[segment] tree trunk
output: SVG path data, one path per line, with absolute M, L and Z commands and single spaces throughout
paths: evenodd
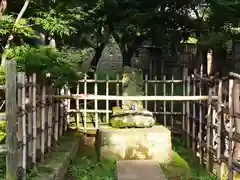
M 132 57 L 136 51 L 142 44 L 143 42 L 146 38 L 145 36 L 139 36 L 135 37 L 135 38 L 132 44 L 126 49 L 125 48 L 122 54 L 123 60 L 123 67 L 126 66 L 131 66 L 131 61 Z
M 220 47 L 214 48 L 213 53 L 212 71 L 212 75 L 216 75 L 214 74 L 219 73 L 220 77 L 228 75 L 229 71 L 230 73 L 230 68 L 231 64 L 229 61 L 227 64 L 226 55 L 226 50 L 223 48 L 219 46 Z
M 102 55 L 102 53 L 106 45 L 105 43 L 101 43 L 101 44 L 96 50 L 94 57 L 93 57 L 91 62 L 90 65 L 90 70 L 88 72 L 88 76 L 90 79 L 93 78 L 94 74 L 95 70 L 96 71 L 98 63 Z
M 94 76 L 94 72 L 95 72 L 99 61 L 102 55 L 102 53 L 109 40 L 109 38 L 113 31 L 113 28 L 109 26 L 107 27 L 105 27 L 103 37 L 103 39 L 100 45 L 101 46 L 98 46 L 95 50 L 95 54 L 90 64 L 90 68 L 87 74 L 90 79 L 91 77 L 91 80 Z

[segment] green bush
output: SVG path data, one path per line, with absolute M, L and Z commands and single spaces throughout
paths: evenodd
M 22 46 L 18 46 L 11 49 L 5 52 L 8 59 L 13 59 L 17 61 L 18 71 L 26 72 L 28 76 L 36 72 L 37 78 L 40 82 L 50 83 L 54 83 L 55 86 L 62 86 L 63 84 L 67 84 L 70 86 L 75 85 L 77 80 L 83 75 L 79 73 L 81 67 L 84 55 L 84 50 L 70 50 L 66 49 L 60 51 L 50 46 L 46 46 L 32 47 L 28 45 L 24 45 Z M 46 77 L 47 73 L 50 76 Z

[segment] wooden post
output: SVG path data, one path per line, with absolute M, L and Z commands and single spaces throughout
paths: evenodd
M 173 99 L 171 102 L 171 128 L 173 131 L 174 127 L 174 121 L 173 114 L 174 108 Z M 174 76 L 172 76 L 171 89 L 171 96 L 174 96 Z
M 109 100 L 106 100 L 106 122 L 108 125 L 109 121 Z M 110 95 L 109 94 L 109 76 L 107 73 L 106 78 L 106 96 Z
M 120 81 L 119 74 L 117 74 L 116 79 L 117 80 L 116 85 L 116 95 L 119 96 L 120 94 L 119 90 L 120 92 Z M 117 100 L 117 106 L 120 106 L 119 100 Z
M 27 161 L 26 157 L 27 153 L 27 136 L 26 125 L 27 127 L 26 121 L 26 117 L 25 110 L 26 112 L 25 103 L 25 98 L 26 100 L 25 93 L 25 73 L 23 72 L 19 72 L 18 75 L 18 81 L 21 85 L 21 87 L 19 89 L 20 94 L 19 92 L 18 102 L 19 106 L 21 109 L 21 114 L 19 118 L 19 122 L 20 131 L 19 135 L 23 137 L 19 137 L 22 141 L 23 146 L 22 147 L 22 156 L 21 161 L 22 173 L 22 177 L 20 177 L 24 180 L 26 179 L 26 169 Z
M 148 76 L 146 73 L 144 81 L 145 80 L 144 82 L 145 88 L 145 94 L 144 92 L 145 96 L 148 96 Z M 145 107 L 143 108 L 148 109 L 148 102 L 149 101 L 145 100 Z
M 72 100 L 68 99 L 65 101 L 65 133 L 67 133 L 69 122 L 70 124 L 70 115 L 71 101 Z M 70 97 L 71 93 L 71 92 L 69 88 L 67 86 L 65 93 L 65 95 L 69 95 Z
M 163 85 L 163 96 L 166 96 L 166 75 L 163 76 L 163 82 L 164 80 Z M 164 112 L 164 126 L 167 126 L 166 113 L 166 101 L 164 101 L 164 106 L 163 104 L 164 108 L 163 106 Z
M 212 116 L 212 96 L 213 88 L 211 87 L 209 87 L 209 95 L 208 104 L 207 121 L 207 143 L 206 148 L 207 152 L 206 163 L 206 167 L 207 171 L 209 171 L 210 173 L 211 167 L 211 148 L 212 134 L 211 136 L 212 132 L 211 131 L 212 119 L 211 114 Z
M 94 101 L 95 115 L 95 127 L 98 128 L 99 127 L 98 114 L 98 100 L 94 100 L 95 102 Z M 97 95 L 98 95 L 98 89 L 97 78 L 97 74 L 95 73 L 94 77 L 95 81 L 94 86 L 94 94 Z
M 33 81 L 32 96 L 32 105 L 34 109 L 33 112 L 32 116 L 33 120 L 32 118 L 33 124 L 33 149 L 32 160 L 34 168 L 36 168 L 36 155 L 37 151 L 36 153 L 37 147 L 37 117 L 36 100 L 36 75 L 34 72 L 33 76 L 33 80 L 32 83 Z
M 158 84 L 157 80 L 157 76 L 155 76 L 154 80 L 155 78 L 154 89 L 154 96 L 157 96 L 157 84 L 158 86 L 157 82 Z M 157 113 L 157 102 L 155 99 L 154 104 L 154 112 Z
M 29 105 L 30 103 L 31 108 L 29 108 L 28 115 L 28 126 L 27 124 L 28 130 L 28 135 L 31 139 L 33 136 L 33 121 L 32 123 L 33 117 L 33 109 L 35 109 L 31 106 L 33 105 L 32 100 L 32 82 L 33 84 L 32 74 L 29 78 L 29 83 L 31 84 L 28 89 L 29 92 L 28 93 Z M 32 142 L 34 141 L 30 140 L 28 143 L 28 163 L 31 168 L 32 164 L 32 160 L 33 146 Z
M 59 100 L 55 99 L 56 102 L 55 107 L 55 116 L 54 131 L 54 137 L 55 145 L 56 145 L 58 140 L 59 134 L 59 116 L 60 118 L 59 113 Z M 59 89 L 57 89 L 57 96 L 59 93 Z
M 200 99 L 199 104 L 199 157 L 200 155 L 199 159 L 199 163 L 202 165 L 204 164 L 203 155 L 203 113 L 202 106 L 202 102 Z M 199 96 L 202 96 L 202 79 L 200 79 L 199 84 Z M 202 78 L 203 74 L 202 67 L 201 65 L 200 75 Z
M 78 130 L 80 127 L 80 116 L 81 118 L 80 113 L 79 99 L 76 99 L 76 125 Z M 77 84 L 76 94 L 79 95 L 79 94 L 80 88 L 79 90 L 80 86 L 78 81 Z
M 41 94 L 41 100 L 42 104 L 41 111 L 41 162 L 45 161 L 44 160 L 45 148 L 45 132 L 46 134 L 45 127 L 45 122 L 46 124 L 45 117 L 46 117 L 45 114 L 46 98 L 46 87 L 47 86 L 43 85 L 41 91 L 42 89 Z
M 222 126 L 222 80 L 219 80 L 218 90 L 218 94 L 219 100 L 218 98 L 217 114 L 218 112 L 217 117 L 217 158 L 216 156 L 217 160 L 217 176 L 218 180 L 220 180 L 221 176 L 221 151 L 222 147 L 221 142 Z
M 16 135 L 17 129 L 17 96 L 16 92 L 17 88 L 16 77 L 16 61 L 12 60 L 8 60 L 10 61 L 6 61 L 6 113 L 6 120 L 7 124 L 6 129 L 7 133 L 6 142 L 7 151 L 6 158 L 6 179 L 9 180 L 17 180 L 17 133 Z
M 61 137 L 63 133 L 63 128 L 64 114 L 64 100 L 60 100 L 59 104 L 60 110 L 59 108 L 60 113 L 59 111 L 60 118 L 59 127 L 59 137 Z M 64 95 L 64 89 L 63 87 L 60 91 L 60 94 L 63 95 Z
M 233 179 L 233 171 L 232 167 L 233 157 L 233 148 L 232 144 L 233 130 L 233 122 L 234 118 L 233 117 L 234 113 L 233 108 L 233 101 L 234 103 L 233 96 L 234 85 L 234 81 L 235 80 L 231 79 L 229 81 L 229 114 L 230 118 L 229 122 L 229 126 L 228 143 L 228 179 L 231 180 Z
M 64 101 L 64 119 L 63 117 L 64 121 L 64 135 L 68 134 L 67 133 L 68 128 L 68 124 L 70 121 L 70 117 L 69 113 L 70 109 L 70 101 L 71 100 L 67 99 Z M 65 87 L 64 95 L 65 93 L 65 95 L 69 95 L 69 96 L 71 95 L 70 91 L 68 87 Z
M 187 102 L 183 101 L 182 114 L 183 114 L 182 119 L 182 135 L 184 143 L 186 143 L 186 121 L 187 123 L 186 118 L 186 103 Z M 185 68 L 183 70 L 183 79 L 182 77 L 183 81 L 183 98 L 186 94 L 186 89 L 188 70 L 189 69 Z
M 53 106 L 52 102 L 53 104 L 52 97 L 52 87 L 50 87 L 49 90 L 48 95 L 49 99 L 49 103 L 48 116 L 48 152 L 50 152 L 51 151 L 52 141 L 53 124 L 52 119 L 53 121 Z
M 196 149 L 196 103 L 197 102 L 193 101 L 193 105 L 192 109 L 193 107 L 192 111 L 193 115 L 192 116 L 193 120 L 192 125 L 192 149 L 194 153 Z M 196 96 L 196 80 L 194 75 L 193 80 L 193 96 Z
M 186 138 L 186 105 L 185 101 L 183 101 L 182 110 L 182 138 L 185 144 L 186 140 L 185 142 Z M 182 83 L 183 89 L 183 97 L 185 96 L 186 92 L 186 76 L 183 75 L 183 85 Z
M 87 101 L 88 100 L 84 99 L 84 132 L 87 132 Z M 84 96 L 87 96 L 87 74 L 85 74 L 84 79 Z
M 190 148 L 190 104 L 188 100 L 186 103 L 186 113 L 187 123 L 186 121 L 187 125 L 187 148 Z M 187 79 L 187 94 L 185 95 L 190 96 L 190 89 L 191 85 L 190 82 L 191 84 L 190 80 L 190 76 L 188 76 Z

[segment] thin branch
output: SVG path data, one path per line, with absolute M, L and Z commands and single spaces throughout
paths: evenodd
M 4 52 L 9 49 L 12 41 L 14 37 L 13 36 L 13 35 L 16 30 L 15 28 L 16 26 L 19 22 L 23 15 L 27 9 L 28 6 L 30 2 L 30 0 L 26 0 L 22 8 L 15 21 L 13 25 L 12 32 L 10 36 L 8 38 L 5 48 L 4 47 Z M 1 66 L 5 66 L 6 59 L 6 55 L 3 53 L 2 57 Z

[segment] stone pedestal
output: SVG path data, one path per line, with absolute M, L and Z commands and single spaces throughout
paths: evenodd
M 171 162 L 172 149 L 171 138 L 171 132 L 166 127 L 162 126 L 154 126 L 150 128 L 145 128 L 107 129 L 99 129 L 96 140 L 97 144 L 97 150 L 101 159 L 104 158 L 111 158 L 119 160 L 143 160 L 148 159 L 155 160 L 163 164 Z
M 110 126 L 114 128 L 120 128 L 129 127 L 142 128 L 149 127 L 147 128 L 154 126 L 155 122 L 155 119 L 153 115 L 150 111 L 142 109 L 143 110 L 124 110 L 117 112 L 116 113 L 113 109 L 113 114 L 110 120 Z

